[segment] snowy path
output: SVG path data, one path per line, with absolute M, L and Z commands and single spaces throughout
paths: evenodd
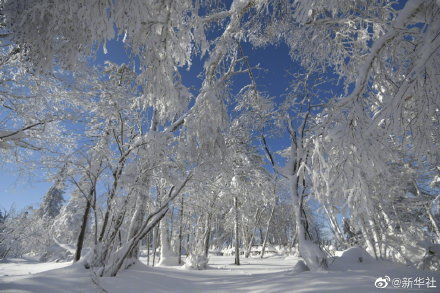
M 385 290 L 374 288 L 374 281 L 379 276 L 389 275 L 393 277 L 399 277 L 434 276 L 440 283 L 440 275 L 414 271 L 403 266 L 389 263 L 377 263 L 369 265 L 359 265 L 343 271 L 307 272 L 295 275 L 289 271 L 295 262 L 295 258 L 272 257 L 261 260 L 257 258 L 243 259 L 240 267 L 232 265 L 233 257 L 211 257 L 210 262 L 211 269 L 202 271 L 190 271 L 175 267 L 162 268 L 158 267 L 151 268 L 141 265 L 137 265 L 122 273 L 115 278 L 100 278 L 100 286 L 108 292 L 121 292 L 125 293 L 138 292 L 279 292 L 381 292 Z M 33 275 L 22 274 L 18 276 L 0 277 L 0 292 L 100 292 L 98 285 L 94 284 L 88 271 L 77 265 L 62 268 Z M 392 291 L 405 292 L 440 292 L 436 289 L 388 289 L 384 292 Z M 0 273 L 8 269 L 4 264 L 0 264 Z M 33 266 L 50 267 L 46 264 L 34 264 Z M 27 264 L 27 269 L 31 266 Z M 14 272 L 19 273 L 19 269 Z

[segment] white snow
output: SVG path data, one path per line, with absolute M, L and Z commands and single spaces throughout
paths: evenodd
M 364 249 L 360 247 L 352 247 L 348 249 L 339 253 L 340 257 L 335 259 L 334 263 L 332 264 L 335 266 L 339 266 L 343 267 L 347 264 L 366 263 L 370 263 L 374 262 L 374 258 Z
M 419 271 L 385 261 L 375 261 L 352 264 L 345 262 L 335 265 L 331 263 L 328 271 L 295 273 L 291 271 L 299 259 L 294 257 L 274 256 L 262 259 L 257 257 L 241 260 L 243 265 L 237 266 L 233 265 L 233 256 L 210 256 L 209 269 L 205 270 L 186 270 L 182 267 L 148 267 L 142 264 L 137 264 L 113 278 L 91 278 L 90 271 L 77 264 L 68 266 L 68 263 L 29 263 L 25 261 L 14 260 L 14 263 L 0 264 L 0 292 L 99 292 L 103 289 L 110 292 L 246 292 L 380 292 L 384 289 L 376 289 L 373 284 L 377 278 L 387 276 L 391 278 L 416 277 L 435 277 L 437 288 L 403 289 L 387 288 L 387 290 L 405 292 L 417 291 L 437 292 L 440 285 L 440 274 Z M 27 272 L 39 272 L 59 267 L 58 269 L 32 275 Z M 146 263 L 146 258 L 141 258 L 142 262 Z M 4 276 L 6 271 L 9 276 Z
M 71 264 L 71 262 L 51 262 L 41 263 L 31 258 L 10 258 L 7 263 L 0 263 L 0 281 L 6 280 L 14 280 L 19 279 L 24 276 L 27 276 L 50 270 L 57 269 L 67 266 Z M 0 287 L 1 290 L 1 284 Z

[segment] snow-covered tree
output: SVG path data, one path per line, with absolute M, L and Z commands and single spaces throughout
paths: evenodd
M 60 212 L 61 209 L 64 201 L 63 195 L 64 191 L 61 189 L 63 188 L 62 184 L 56 184 L 52 186 L 43 198 L 39 210 L 39 214 L 41 217 L 45 217 L 51 219 L 55 218 Z
M 407 0 L 401 8 L 392 1 L 337 0 L 235 0 L 229 5 L 216 1 L 97 1 L 3 0 L 1 6 L 0 110 L 0 157 L 14 158 L 19 163 L 31 158 L 30 151 L 39 151 L 37 158 L 51 173 L 66 166 L 65 181 L 57 181 L 44 198 L 39 213 L 32 211 L 4 222 L 21 227 L 36 217 L 55 220 L 45 238 L 76 246 L 76 261 L 80 258 L 83 245 L 92 248 L 83 263 L 100 276 L 113 276 L 138 260 L 141 242 L 159 228 L 153 244 L 160 238 L 162 265 L 169 260 L 178 261 L 172 250 L 174 227 L 173 199 L 187 201 L 187 208 L 181 203 L 179 247 L 185 232 L 190 263 L 206 265 L 210 246 L 234 245 L 237 265 L 241 249 L 250 252 L 258 227 L 263 247 L 269 242 L 297 244 L 299 253 L 310 269 L 325 269 L 327 256 L 320 247 L 318 216 L 314 206 L 325 215 L 337 243 L 342 247 L 354 242 L 366 246 L 376 258 L 392 258 L 412 264 L 421 260 L 405 254 L 411 247 L 423 254 L 427 242 L 439 239 L 438 216 L 434 213 L 440 153 L 439 113 L 440 1 Z M 282 102 L 267 95 L 255 74 L 259 68 L 244 52 L 244 45 L 252 50 L 281 43 L 287 45 L 292 61 L 299 67 L 291 76 L 292 84 Z M 128 50 L 129 64 L 108 63 L 100 69 L 91 69 L 88 61 L 101 49 L 107 54 L 107 41 L 118 39 Z M 195 59 L 203 64 L 198 73 L 202 80 L 198 88 L 189 88 L 182 80 L 182 70 L 190 69 Z M 272 150 L 268 140 L 287 136 L 290 145 L 284 150 Z M 73 188 L 72 196 L 58 214 L 64 182 Z M 29 225 L 27 235 L 34 233 L 35 225 Z M 406 247 L 399 244 L 400 239 L 406 240 Z M 349 219 L 342 224 L 341 216 Z M 278 216 L 290 212 L 290 217 Z

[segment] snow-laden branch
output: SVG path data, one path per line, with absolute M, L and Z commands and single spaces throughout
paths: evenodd
M 338 104 L 339 107 L 343 107 L 352 102 L 356 102 L 361 96 L 367 83 L 371 68 L 375 59 L 378 58 L 381 51 L 390 41 L 400 34 L 401 30 L 405 28 L 408 21 L 417 11 L 424 1 L 422 0 L 409 0 L 404 7 L 399 13 L 397 17 L 390 26 L 390 30 L 384 35 L 374 42 L 368 55 L 358 70 L 355 87 L 350 95 L 341 100 Z

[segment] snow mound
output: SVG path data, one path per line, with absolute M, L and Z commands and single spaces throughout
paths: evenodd
M 344 251 L 343 251 L 339 259 L 339 261 L 346 263 L 370 263 L 375 260 L 374 259 L 366 250 L 361 247 L 352 247 L 348 249 Z
M 310 271 L 309 267 L 307 266 L 303 260 L 299 260 L 294 266 L 292 270 L 293 273 L 299 273 L 307 271 Z

